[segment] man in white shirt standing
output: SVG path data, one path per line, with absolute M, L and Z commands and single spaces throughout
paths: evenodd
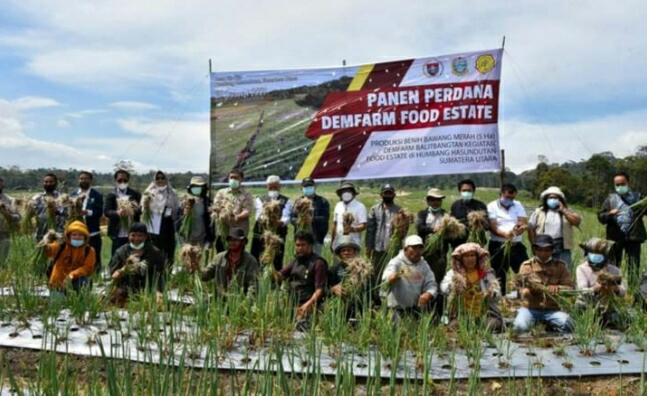
M 517 188 L 511 184 L 504 184 L 501 188 L 500 198 L 488 204 L 487 206 L 491 237 L 488 247 L 491 259 L 491 264 L 500 283 L 503 295 L 506 293 L 506 277 L 509 267 L 517 274 L 521 264 L 528 259 L 527 251 L 522 241 L 522 237 L 527 228 L 528 220 L 526 212 L 522 204 L 515 199 L 517 195 Z M 503 244 L 509 240 L 513 243 L 508 253 Z
M 251 253 L 258 261 L 264 249 L 263 236 L 264 230 L 260 220 L 264 205 L 272 201 L 278 201 L 281 209 L 281 213 L 280 224 L 277 230 L 277 235 L 282 239 L 283 243 L 280 248 L 275 257 L 274 264 L 275 270 L 280 271 L 283 266 L 283 262 L 285 242 L 293 206 L 293 202 L 286 196 L 280 194 L 281 184 L 280 176 L 272 175 L 267 178 L 266 183 L 267 193 L 256 197 L 254 202 L 255 208 L 255 222 L 252 241 Z
M 361 246 L 361 233 L 366 229 L 367 219 L 367 210 L 364 204 L 358 201 L 356 197 L 359 193 L 352 183 L 348 182 L 342 182 L 340 186 L 336 191 L 337 195 L 340 197 L 341 201 L 337 203 L 334 209 L 332 235 L 332 248 L 334 252 L 342 235 L 349 235 L 353 242 Z M 353 216 L 353 221 L 349 224 L 344 225 L 344 219 L 346 212 Z

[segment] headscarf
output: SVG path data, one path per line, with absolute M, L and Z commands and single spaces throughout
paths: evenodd
M 162 214 L 165 208 L 167 207 L 171 209 L 173 214 L 175 214 L 179 207 L 179 200 L 175 191 L 172 187 L 170 181 L 164 172 L 159 170 L 154 174 L 154 178 L 144 192 L 151 194 L 151 201 L 150 205 L 152 213 Z M 160 187 L 156 185 L 155 178 L 160 174 L 165 176 L 167 184 L 164 188 Z
M 479 280 L 486 276 L 487 268 L 487 263 L 489 256 L 489 252 L 478 244 L 476 243 L 469 242 L 460 245 L 453 251 L 451 256 L 452 262 L 452 268 L 454 272 L 465 274 L 465 268 L 462 262 L 462 256 L 468 253 L 477 253 L 477 264 L 476 268 L 479 275 Z

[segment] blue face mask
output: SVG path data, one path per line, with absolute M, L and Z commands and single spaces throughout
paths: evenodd
M 200 196 L 202 192 L 202 187 L 191 187 L 190 189 L 190 193 L 195 196 Z
M 603 254 L 601 254 L 589 252 L 587 255 L 587 258 L 590 264 L 595 267 L 599 267 L 600 266 L 605 262 L 606 258 Z
M 500 200 L 501 205 L 507 208 L 511 207 L 513 204 L 514 200 L 506 197 L 502 197 Z
M 228 184 L 231 189 L 235 189 L 239 188 L 240 184 L 240 181 L 236 179 L 231 179 L 231 177 L 228 181 Z
M 461 197 L 463 201 L 468 201 L 472 199 L 474 195 L 475 194 L 471 191 L 462 191 L 461 193 Z
M 82 238 L 81 240 L 76 239 L 72 239 L 71 241 L 70 239 L 70 245 L 75 248 L 77 248 L 83 246 L 85 242 Z
M 553 198 L 549 198 L 548 200 L 547 198 L 546 205 L 551 209 L 555 209 L 559 207 L 560 203 L 559 199 Z
M 618 185 L 616 186 L 615 187 L 615 191 L 620 195 L 624 195 L 628 193 L 629 191 L 629 186 L 625 185 Z
M 305 186 L 307 187 L 303 187 L 302 191 L 303 191 L 304 196 L 311 196 L 315 195 L 315 187 L 313 186 Z

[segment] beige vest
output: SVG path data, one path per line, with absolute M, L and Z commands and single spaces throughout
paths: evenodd
M 564 250 L 572 250 L 574 246 L 574 242 L 573 233 L 574 235 L 573 227 L 568 221 L 563 214 L 561 215 L 562 221 L 562 233 L 564 248 Z M 537 219 L 536 217 L 537 225 L 537 234 L 542 234 L 545 228 L 546 217 L 546 212 L 539 207 L 536 211 Z

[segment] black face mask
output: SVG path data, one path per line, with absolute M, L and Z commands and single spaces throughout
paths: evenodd
M 45 192 L 50 193 L 52 193 L 54 190 L 55 192 L 56 186 L 48 185 L 43 187 L 45 191 Z
M 383 198 L 383 202 L 386 204 L 392 204 L 394 201 L 394 197 L 384 196 Z
M 80 184 L 79 182 L 79 186 L 82 190 L 86 190 L 89 189 L 90 185 L 90 183 L 85 182 L 81 182 Z

